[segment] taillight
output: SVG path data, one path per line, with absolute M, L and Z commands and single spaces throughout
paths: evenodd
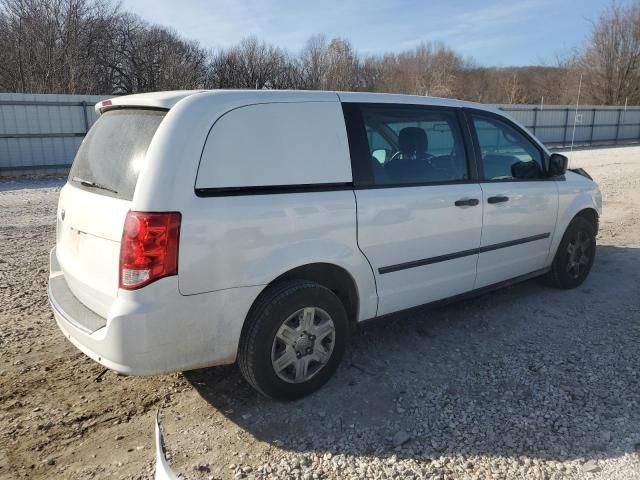
M 119 273 L 119 284 L 120 288 L 132 290 L 142 287 L 160 278 L 178 274 L 178 250 L 181 214 L 177 212 L 159 213 L 150 213 L 129 211 L 126 217 L 121 243 Z

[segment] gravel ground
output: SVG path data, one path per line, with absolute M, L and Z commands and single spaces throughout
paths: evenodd
M 233 366 L 145 378 L 117 376 L 80 354 L 57 330 L 46 301 L 48 251 L 54 244 L 54 211 L 61 180 L 0 181 L 0 478 L 151 478 L 153 473 L 153 415 L 160 408 L 171 466 L 186 479 L 271 478 L 334 479 L 340 478 L 535 479 L 640 479 L 640 295 L 640 146 L 572 152 L 572 166 L 583 166 L 600 184 L 605 198 L 596 263 L 585 285 L 573 291 L 551 290 L 535 280 L 443 308 L 404 315 L 361 330 L 336 376 L 323 389 L 306 399 L 288 404 L 270 401 L 253 392 Z

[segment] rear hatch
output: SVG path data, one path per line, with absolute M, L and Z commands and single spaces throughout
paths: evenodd
M 107 317 L 108 311 L 118 292 L 118 275 L 120 246 L 126 214 L 130 209 L 140 170 L 144 164 L 147 150 L 156 131 L 167 112 L 163 110 L 127 108 L 107 111 L 95 123 L 85 138 L 74 160 L 67 183 L 61 192 L 57 211 L 57 258 L 71 292 L 84 304 L 102 317 Z

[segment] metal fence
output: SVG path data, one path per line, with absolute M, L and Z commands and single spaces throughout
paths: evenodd
M 539 139 L 550 148 L 567 147 L 572 145 L 577 147 L 586 146 L 610 145 L 640 142 L 640 107 L 582 106 L 567 106 L 497 105 L 500 109 L 524 125 Z
M 97 117 L 93 105 L 107 97 L 99 96 L 18 94 L 0 93 L 0 176 L 66 173 L 84 136 Z M 583 107 L 568 106 L 498 105 L 503 111 L 523 124 L 543 142 L 551 148 L 566 147 L 572 144 L 576 146 L 607 145 L 640 142 L 640 107 L 630 107 L 626 108 L 605 106 Z
M 60 95 L 0 93 L 0 176 L 13 175 L 45 174 L 66 173 L 84 136 L 97 117 L 94 108 L 95 103 L 107 97 L 86 95 Z

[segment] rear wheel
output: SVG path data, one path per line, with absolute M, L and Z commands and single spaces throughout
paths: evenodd
M 559 288 L 568 289 L 574 288 L 582 284 L 588 275 L 594 262 L 596 249 L 595 229 L 591 222 L 582 217 L 576 217 L 569 225 L 560 243 L 550 271 L 547 275 L 547 280 L 551 285 Z
M 316 283 L 307 281 L 290 281 L 270 287 L 252 308 L 248 316 L 239 347 L 238 364 L 245 379 L 256 389 L 269 397 L 286 400 L 302 397 L 320 388 L 330 377 L 337 367 L 347 343 L 349 331 L 346 311 L 340 299 L 330 290 Z

